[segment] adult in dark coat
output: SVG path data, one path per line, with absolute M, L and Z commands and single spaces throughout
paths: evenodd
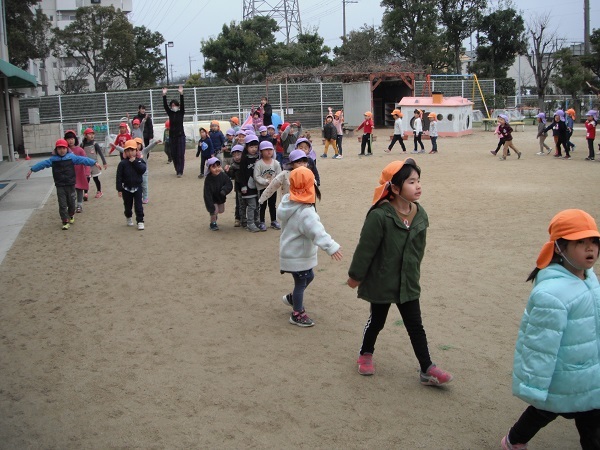
M 135 118 L 139 119 L 140 123 L 144 123 L 143 136 L 144 141 L 144 145 L 146 148 L 154 137 L 153 124 L 152 120 L 151 115 L 146 113 L 146 109 L 145 105 L 140 104 L 138 107 L 138 112 Z M 143 122 L 144 118 L 147 121 Z
M 163 106 L 169 118 L 170 124 L 169 135 L 173 164 L 178 178 L 183 175 L 185 160 L 186 138 L 183 122 L 185 113 L 183 87 L 180 85 L 178 89 L 180 96 L 179 102 L 173 98 L 168 105 L 166 95 L 168 91 L 166 87 L 162 89 L 163 97 Z
M 268 101 L 267 97 L 263 97 L 261 100 L 261 105 L 263 112 L 263 125 L 266 126 L 271 125 L 273 124 L 272 119 L 272 107 L 268 102 Z

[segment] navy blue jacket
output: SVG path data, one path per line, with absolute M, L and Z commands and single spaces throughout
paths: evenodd
M 116 179 L 116 187 L 117 191 L 122 192 L 126 186 L 127 189 L 140 188 L 143 180 L 143 175 L 146 171 L 146 162 L 141 158 L 137 158 L 132 162 L 127 159 L 122 159 L 117 168 Z

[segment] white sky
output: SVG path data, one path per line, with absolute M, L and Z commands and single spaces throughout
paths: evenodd
M 135 25 L 143 25 L 153 31 L 159 31 L 167 41 L 173 41 L 174 47 L 168 49 L 169 65 L 173 64 L 173 76 L 189 75 L 191 58 L 192 73 L 202 71 L 203 59 L 200 49 L 200 40 L 219 35 L 224 23 L 229 24 L 232 20 L 241 21 L 242 15 L 243 0 L 133 0 L 133 11 L 129 17 Z M 516 9 L 522 12 L 526 21 L 537 15 L 550 13 L 551 28 L 557 30 L 559 36 L 565 38 L 567 42 L 583 42 L 583 8 L 584 0 L 517 0 Z M 341 45 L 341 37 L 343 33 L 342 0 L 298 0 L 303 29 L 316 28 L 318 32 L 325 40 L 325 44 L 331 48 Z M 364 24 L 380 26 L 383 10 L 379 0 L 356 0 L 356 3 L 346 3 L 346 24 L 347 32 L 359 28 Z M 590 10 L 591 30 L 600 28 L 600 0 L 590 0 Z M 271 0 L 271 4 L 279 4 L 281 0 Z

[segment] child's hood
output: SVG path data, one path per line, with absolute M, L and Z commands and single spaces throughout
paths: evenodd
M 285 194 L 283 197 L 278 207 L 278 216 L 284 221 L 288 221 L 296 212 L 300 212 L 300 210 L 307 208 L 312 207 L 312 205 L 305 204 L 293 201 L 290 200 L 289 194 Z

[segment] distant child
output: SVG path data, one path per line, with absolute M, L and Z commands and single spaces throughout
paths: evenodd
M 226 140 L 225 136 L 220 129 L 219 121 L 213 120 L 210 124 L 209 136 L 211 140 L 213 148 L 213 156 L 219 157 L 225 144 Z
M 121 122 L 119 126 L 119 133 L 116 137 L 114 142 L 114 146 L 116 146 L 123 147 L 126 141 L 132 139 L 131 135 L 128 131 L 128 124 L 125 122 Z M 114 147 L 109 151 L 109 155 L 110 154 L 114 151 Z M 122 155 L 120 155 L 122 160 Z
M 240 127 L 239 118 L 235 116 L 232 116 L 229 121 L 230 123 L 231 128 L 235 130 L 236 132 L 240 130 Z
M 556 110 L 553 116 L 553 122 L 544 128 L 542 132 L 546 132 L 552 129 L 556 150 L 554 157 L 558 158 L 562 157 L 561 150 L 561 144 L 565 151 L 565 155 L 563 159 L 570 160 L 570 149 L 568 145 L 568 132 L 565 120 L 565 113 L 561 110 Z M 540 132 L 538 132 L 538 137 L 540 136 Z
M 538 123 L 538 134 L 537 134 L 539 141 L 539 145 L 540 151 L 535 154 L 540 155 L 545 155 L 550 153 L 551 149 L 546 143 L 545 145 L 545 140 L 547 136 L 547 132 L 544 131 L 546 124 L 546 118 L 545 113 L 541 112 L 537 115 Z
M 246 131 L 240 129 L 236 131 L 235 140 L 235 141 L 234 145 L 238 144 L 244 146 L 245 146 L 245 143 Z
M 196 157 L 201 156 L 200 168 L 200 172 L 197 178 L 203 178 L 206 170 L 206 161 L 211 157 L 215 156 L 215 152 L 212 141 L 208 134 L 207 130 L 202 127 L 199 129 L 200 133 L 200 140 L 198 143 Z
M 288 123 L 290 122 L 284 122 L 281 126 L 281 145 L 283 148 L 283 157 L 280 163 L 283 165 L 287 164 L 289 155 L 291 151 L 295 150 L 295 145 L 297 141 L 300 137 L 303 131 L 302 127 L 300 122 Z
M 280 131 L 282 124 L 278 124 L 276 133 L 275 128 L 272 129 L 268 127 L 268 133 L 272 136 L 272 140 L 276 143 L 274 143 L 276 154 L 276 160 L 283 166 L 284 149 L 282 145 L 281 136 Z
M 260 222 L 257 201 L 258 193 L 254 177 L 254 169 L 259 157 L 259 143 L 258 138 L 254 135 L 248 135 L 245 139 L 245 146 L 240 164 L 241 171 L 240 175 L 241 187 L 240 191 L 242 195 L 241 206 L 242 212 L 241 216 L 242 226 L 246 220 L 246 229 L 251 232 L 260 232 L 259 226 Z
M 67 140 L 60 139 L 55 142 L 55 147 L 50 158 L 39 162 L 32 166 L 25 177 L 29 179 L 32 173 L 51 167 L 56 188 L 59 207 L 59 212 L 62 222 L 62 230 L 68 230 L 75 220 L 74 216 L 76 209 L 76 188 L 75 190 L 76 178 L 75 165 L 82 165 L 100 167 L 95 159 L 75 155 L 69 151 Z
M 254 129 L 255 132 L 259 132 L 259 127 L 263 126 L 262 113 L 261 108 L 256 109 L 256 111 L 253 107 L 251 111 L 252 121 L 252 125 Z
M 320 200 L 320 193 L 315 185 L 314 175 L 308 168 L 300 167 L 290 173 L 290 193 L 283 196 L 282 200 L 277 210 L 277 217 L 282 226 L 282 232 L 280 238 L 280 273 L 291 273 L 294 280 L 294 288 L 292 292 L 283 296 L 282 301 L 293 308 L 289 319 L 289 323 L 302 327 L 310 327 L 314 325 L 314 321 L 306 314 L 304 306 L 304 291 L 313 280 L 314 276 L 313 268 L 317 265 L 317 246 L 337 261 L 342 260 L 342 253 L 339 244 L 332 239 L 326 232 L 314 207 L 317 196 Z
M 232 161 L 231 149 L 235 144 L 234 140 L 235 136 L 235 131 L 231 128 L 226 131 L 225 136 L 225 141 L 222 148 L 223 164 L 230 165 Z
M 368 144 L 368 151 L 366 156 L 372 156 L 372 151 L 371 146 L 372 132 L 374 124 L 372 118 L 372 112 L 368 111 L 364 113 L 364 121 L 357 127 L 356 131 L 363 129 L 363 133 L 361 143 L 361 150 L 359 156 L 365 156 L 365 148 Z
M 422 142 L 422 138 L 423 130 L 422 121 L 421 117 L 422 113 L 420 110 L 416 109 L 414 111 L 414 117 L 412 126 L 413 130 L 414 138 L 414 148 L 413 153 L 424 153 L 424 145 Z M 418 151 L 417 147 L 419 144 L 420 150 Z
M 343 157 L 342 140 L 343 142 L 343 126 L 344 122 L 343 111 L 339 110 L 333 114 L 333 123 L 336 128 L 337 135 L 336 140 L 336 144 L 338 151 L 338 155 L 337 159 L 342 159 Z M 329 114 L 332 114 L 332 108 L 328 107 Z
M 218 214 L 223 214 L 227 195 L 232 191 L 233 186 L 231 180 L 228 175 L 224 173 L 221 167 L 221 162 L 217 157 L 212 157 L 207 160 L 207 171 L 205 172 L 204 191 L 204 200 L 206 208 L 210 215 L 210 230 L 215 231 L 220 230 L 217 224 Z
M 178 179 L 183 176 L 185 161 L 186 140 L 185 131 L 183 123 L 185 114 L 183 88 L 180 84 L 178 90 L 180 95 L 179 101 L 172 99 L 168 106 L 166 96 L 168 90 L 166 87 L 162 89 L 163 99 L 163 106 L 169 118 L 170 123 L 169 134 L 169 143 L 171 152 L 171 156 Z
M 143 127 L 145 123 L 145 119 L 141 122 L 138 118 L 134 118 L 131 123 L 132 124 L 131 133 L 132 138 L 139 138 L 143 139 Z
M 231 148 L 232 160 L 231 164 L 225 166 L 225 172 L 233 182 L 235 193 L 235 203 L 234 220 L 235 218 L 234 227 L 238 227 L 242 226 L 242 217 L 244 218 L 244 222 L 243 226 L 247 227 L 246 212 L 244 211 L 242 216 L 242 196 L 241 189 L 242 185 L 240 165 L 244 148 L 242 145 L 236 144 Z
M 258 131 L 259 135 L 258 134 L 259 142 L 260 143 L 262 143 L 264 141 L 271 141 L 270 137 L 268 135 L 268 129 L 267 127 L 263 125 L 264 126 L 259 127 Z
M 97 161 L 99 155 L 106 171 L 107 167 L 107 163 L 103 151 L 99 145 L 94 141 L 95 133 L 92 128 L 87 128 L 84 132 L 84 138 L 81 145 L 85 152 L 87 157 Z M 94 181 L 97 191 L 95 198 L 101 198 L 103 194 L 99 177 L 102 173 L 98 166 L 94 166 L 91 170 L 90 174 Z M 84 201 L 88 201 L 88 192 L 84 191 Z M 88 176 L 88 183 L 90 178 Z
M 398 109 L 394 109 L 391 114 L 394 119 L 394 134 L 391 142 L 385 152 L 390 153 L 395 143 L 399 142 L 403 152 L 406 152 L 406 149 L 403 138 L 404 132 L 402 122 L 403 113 Z
M 522 318 L 515 347 L 512 380 L 512 393 L 529 405 L 501 442 L 503 450 L 526 449 L 528 443 L 538 431 L 560 416 L 574 420 L 580 437 L 581 449 L 600 449 L 600 323 L 598 314 L 600 310 L 600 285 L 593 269 L 599 255 L 600 235 L 595 220 L 587 213 L 578 209 L 570 209 L 559 212 L 551 221 L 549 227 L 549 241 L 544 244 L 536 262 L 536 267 L 526 280 L 534 283 Z M 564 441 L 556 442 L 558 448 L 576 448 L 576 443 Z
M 172 161 L 171 151 L 170 144 L 170 120 L 166 120 L 164 125 L 165 127 L 163 135 L 164 154 L 165 153 L 167 157 L 167 164 L 170 164 Z
M 146 163 L 143 158 L 137 157 L 137 143 L 133 139 L 126 142 L 124 149 L 124 158 L 119 164 L 117 168 L 116 179 L 116 188 L 118 192 L 118 196 L 123 199 L 124 210 L 127 226 L 134 226 L 132 215 L 132 207 L 135 208 L 137 227 L 138 230 L 144 230 L 144 212 L 142 200 L 142 189 L 143 175 L 146 171 Z
M 571 142 L 571 138 L 573 134 L 574 129 L 574 125 L 576 117 L 576 114 L 574 109 L 571 108 L 566 110 L 565 123 L 567 127 L 567 146 L 572 152 L 575 148 L 575 145 Z
M 274 160 L 274 149 L 273 144 L 269 141 L 264 141 L 259 144 L 260 159 L 256 163 L 254 167 L 254 176 L 259 198 L 275 177 L 281 173 L 281 167 L 278 161 Z M 260 205 L 260 209 L 259 218 L 260 218 L 259 227 L 260 231 L 266 231 L 265 219 L 267 204 L 268 204 L 271 224 L 271 228 L 278 230 L 281 228 L 276 218 L 276 204 L 277 196 L 275 192 L 267 201 Z
M 520 151 L 514 146 L 513 142 L 512 134 L 513 130 L 509 123 L 509 117 L 501 113 L 498 117 L 499 127 L 499 131 L 503 139 L 504 139 L 503 154 L 499 159 L 503 161 L 506 160 L 508 148 L 510 147 L 512 149 L 517 153 L 518 159 L 520 159 L 522 155 Z
M 280 187 L 282 191 L 282 195 L 289 193 L 289 176 L 291 171 L 299 167 L 308 167 L 308 157 L 303 150 L 295 150 L 290 153 L 289 160 L 289 168 L 283 170 L 276 176 L 271 181 L 267 187 L 260 196 L 259 201 L 261 205 L 273 196 Z
M 597 111 L 591 110 L 586 113 L 586 120 L 585 124 L 586 130 L 586 139 L 588 146 L 588 156 L 585 160 L 593 161 L 595 160 L 594 147 L 594 142 L 596 133 L 597 119 Z
M 319 188 L 320 184 L 320 175 L 316 166 L 316 155 L 312 148 L 311 142 L 306 138 L 301 138 L 296 141 L 296 148 L 304 151 L 307 157 L 308 164 L 307 166 L 313 173 L 315 177 L 316 184 Z
M 328 149 L 330 145 L 333 147 L 335 153 L 332 159 L 338 159 L 337 136 L 337 131 L 335 126 L 333 123 L 333 115 L 327 115 L 323 130 L 323 135 L 325 140 L 325 144 L 324 153 L 320 156 L 323 158 L 327 158 Z
M 137 151 L 136 158 L 142 158 L 146 163 L 146 171 L 143 175 L 142 188 L 142 203 L 145 204 L 149 203 L 149 185 L 148 180 L 149 176 L 148 161 L 151 150 L 158 144 L 162 141 L 151 141 L 147 147 L 144 147 L 144 142 L 142 138 L 133 138 L 137 145 Z M 124 147 L 114 147 L 122 154 L 124 154 Z
M 497 123 L 497 126 L 493 133 L 498 136 L 499 140 L 496 149 L 489 152 L 493 155 L 496 156 L 499 150 L 504 146 L 505 141 L 500 131 L 500 125 L 501 124 Z M 510 151 L 508 151 L 506 156 L 510 156 Z
M 422 323 L 420 304 L 420 267 L 425 251 L 427 229 L 429 225 L 428 217 L 422 206 L 417 202 L 421 195 L 420 169 L 411 157 L 403 161 L 395 161 L 384 167 L 379 180 L 379 186 L 375 189 L 372 206 L 367 214 L 348 273 L 349 277 L 347 283 L 353 289 L 358 287 L 358 297 L 370 303 L 370 315 L 365 326 L 358 361 L 358 372 L 362 375 L 374 375 L 373 355 L 378 334 L 384 327 L 390 306 L 394 304 L 399 310 L 420 367 L 420 382 L 424 385 L 441 385 L 449 382 L 454 378 L 431 362 L 426 335 Z
M 434 111 L 428 114 L 429 122 L 429 127 L 428 134 L 430 138 L 432 144 L 432 148 L 429 154 L 435 154 L 438 152 L 437 147 L 438 130 L 437 127 L 437 117 Z
M 74 166 L 76 178 L 75 184 L 76 196 L 76 206 L 75 213 L 83 213 L 83 197 L 85 191 L 89 190 L 89 177 L 91 172 L 89 166 L 79 164 Z M 79 146 L 78 138 L 74 130 L 67 130 L 63 138 L 67 141 L 69 149 L 74 155 L 85 157 L 86 155 L 85 151 Z

